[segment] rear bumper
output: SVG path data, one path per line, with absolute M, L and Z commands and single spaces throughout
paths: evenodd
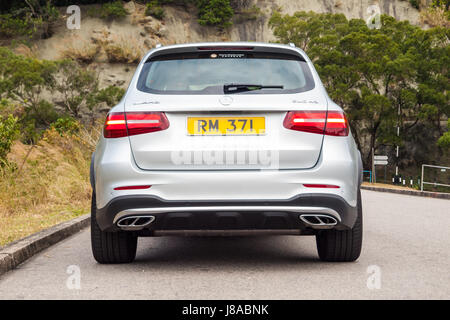
M 164 234 L 160 231 L 168 231 L 164 233 L 169 235 L 171 231 L 182 230 L 186 233 L 190 231 L 205 230 L 217 231 L 224 230 L 247 230 L 258 231 L 269 230 L 273 233 L 288 234 L 313 234 L 313 230 L 298 217 L 302 214 L 322 213 L 336 217 L 338 222 L 335 228 L 341 230 L 352 228 L 356 220 L 357 214 L 357 208 L 349 205 L 342 197 L 331 194 L 302 194 L 285 200 L 243 200 L 235 201 L 221 200 L 213 201 L 207 200 L 183 201 L 162 199 L 156 196 L 144 195 L 131 195 L 114 198 L 105 207 L 97 209 L 96 219 L 101 229 L 105 231 L 116 231 L 120 229 L 115 225 L 118 219 L 128 215 L 151 214 L 156 218 L 144 231 L 150 235 Z
M 208 201 L 213 203 L 218 200 L 227 201 L 245 202 L 249 200 L 267 199 L 273 201 L 280 199 L 290 200 L 301 194 L 328 194 L 342 197 L 351 206 L 356 206 L 358 189 L 362 170 L 360 160 L 360 156 L 351 137 L 337 137 L 325 136 L 323 144 L 323 150 L 315 167 L 310 169 L 296 170 L 227 170 L 149 171 L 143 170 L 138 168 L 131 153 L 129 142 L 126 138 L 108 139 L 101 139 L 95 153 L 94 163 L 91 169 L 91 179 L 96 194 L 97 208 L 103 208 L 116 198 L 124 197 L 147 196 L 170 201 Z M 117 186 L 151 185 L 151 189 L 137 190 L 114 190 Z M 341 187 L 336 189 L 307 188 L 303 184 L 331 184 Z

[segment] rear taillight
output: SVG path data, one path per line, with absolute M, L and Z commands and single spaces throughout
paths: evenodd
M 126 126 L 125 117 L 124 113 L 109 113 L 107 116 L 104 127 L 104 137 L 107 138 L 116 138 L 123 137 L 127 136 L 127 131 Z
M 323 134 L 325 126 L 326 112 L 318 111 L 289 111 L 286 116 L 283 124 L 285 128 L 293 130 L 314 133 Z
M 128 131 L 128 135 L 134 135 L 147 133 L 164 130 L 169 127 L 169 122 L 165 114 L 161 112 L 126 112 L 126 120 Z
M 345 115 L 343 112 L 335 111 L 291 111 L 287 113 L 283 123 L 285 128 L 298 131 L 336 136 L 347 136 L 349 132 L 348 127 L 348 123 Z
M 125 113 L 121 112 L 112 112 L 114 113 L 109 113 L 106 119 L 104 127 L 104 138 L 116 138 L 147 133 L 164 130 L 169 127 L 169 122 L 165 114 L 161 112 L 129 112 Z
M 328 111 L 326 123 L 325 133 L 326 135 L 337 136 L 348 136 L 349 132 L 348 122 L 346 117 L 344 113 L 343 112 L 335 111 Z

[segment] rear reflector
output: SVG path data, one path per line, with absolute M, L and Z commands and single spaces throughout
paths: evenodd
M 116 112 L 112 113 L 109 113 L 106 119 L 104 129 L 104 138 L 116 138 L 141 134 L 164 130 L 169 127 L 169 122 L 165 114 L 161 112 L 129 112 L 125 113 L 121 112 Z
M 148 189 L 152 186 L 150 185 L 143 185 L 139 186 L 127 186 L 117 187 L 113 189 L 115 190 L 131 190 L 144 189 Z
M 336 136 L 347 136 L 349 132 L 347 119 L 344 113 L 339 111 L 291 111 L 287 113 L 283 123 L 285 128 L 298 131 Z
M 306 187 L 311 188 L 340 188 L 340 187 L 336 185 L 322 184 L 302 184 Z

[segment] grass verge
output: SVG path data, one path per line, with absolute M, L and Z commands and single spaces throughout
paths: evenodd
M 16 141 L 8 157 L 9 165 L 1 169 L 0 192 L 0 247 L 11 242 L 59 223 L 76 217 L 88 212 L 90 204 L 91 189 L 89 179 L 89 168 L 91 152 L 94 148 L 98 131 L 89 132 L 84 129 L 73 135 L 60 135 L 55 129 L 49 129 L 37 145 L 32 147 Z

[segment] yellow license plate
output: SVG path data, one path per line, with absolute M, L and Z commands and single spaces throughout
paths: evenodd
M 189 135 L 261 135 L 265 134 L 265 117 L 188 117 L 187 124 L 187 130 Z

